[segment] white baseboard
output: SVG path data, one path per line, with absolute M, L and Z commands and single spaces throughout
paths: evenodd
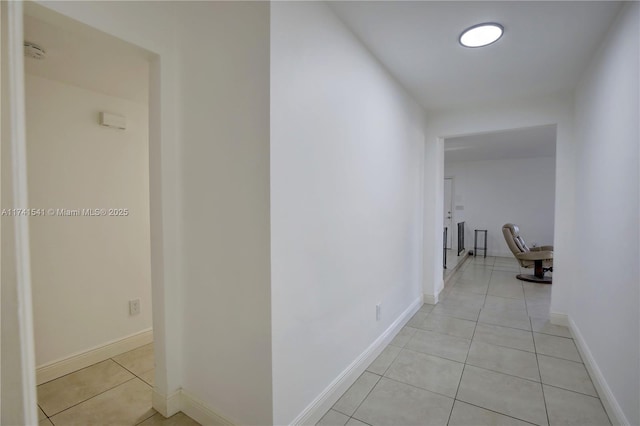
M 357 379 L 366 369 L 371 362 L 376 358 L 401 329 L 420 308 L 422 305 L 422 297 L 418 297 L 410 306 L 357 358 L 340 374 L 334 379 L 332 383 L 311 402 L 292 422 L 293 425 L 315 425 L 321 418 L 335 403 L 341 396 Z
M 170 417 L 179 412 L 182 412 L 202 425 L 217 425 L 232 426 L 234 423 L 217 413 L 200 400 L 183 389 L 179 389 L 168 396 L 161 394 L 154 389 L 152 395 L 152 407 L 166 418 Z
M 425 293 L 424 295 L 423 293 L 423 299 L 424 303 L 428 304 L 435 305 L 438 303 L 438 295 L 430 295 Z
M 165 417 L 170 417 L 182 410 L 181 392 L 182 393 L 181 389 L 178 390 L 167 396 L 160 393 L 154 388 L 152 394 L 152 407 L 161 414 Z
M 217 413 L 206 405 L 206 404 L 184 390 L 182 390 L 180 399 L 181 401 L 181 411 L 202 425 L 222 425 L 226 426 L 230 425 L 234 425 L 234 423 Z
M 444 279 L 439 282 L 438 287 L 436 291 L 436 294 L 431 294 L 423 293 L 422 297 L 423 303 L 434 305 L 438 303 L 439 299 L 439 295 L 444 289 L 445 284 Z
M 38 385 L 55 379 L 70 373 L 102 361 L 152 342 L 153 340 L 153 333 L 151 328 L 138 333 L 119 339 L 80 353 L 75 354 L 66 358 L 48 363 L 40 366 L 36 368 L 36 381 Z
M 569 318 L 567 314 L 558 313 L 554 312 L 550 312 L 550 322 L 555 325 L 559 325 L 567 327 L 571 327 L 570 326 Z
M 580 331 L 571 317 L 564 315 L 567 319 L 568 325 L 580 354 L 592 380 L 598 394 L 613 425 L 630 425 L 630 423 L 619 405 L 594 358 Z

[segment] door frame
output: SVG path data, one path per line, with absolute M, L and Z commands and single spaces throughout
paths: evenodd
M 152 395 L 152 407 L 167 418 L 180 410 L 181 368 L 181 353 L 180 284 L 181 277 L 180 228 L 180 206 L 178 202 L 180 189 L 179 148 L 177 135 L 178 123 L 176 116 L 168 105 L 172 105 L 177 96 L 175 85 L 177 57 L 176 46 L 159 43 L 137 40 L 134 33 L 122 32 L 117 28 L 106 31 L 97 24 L 99 12 L 85 14 L 89 9 L 80 10 L 64 4 L 30 4 L 25 8 L 31 13 L 36 10 L 39 19 L 68 19 L 119 38 L 149 53 L 149 184 L 151 281 L 153 310 L 152 314 L 155 362 L 155 382 Z M 23 280 L 19 285 L 30 310 L 21 310 L 20 314 L 25 326 L 25 349 L 31 351 L 30 361 L 23 366 L 23 384 L 25 396 L 25 410 L 29 411 L 27 424 L 37 424 L 37 404 L 32 314 L 31 309 L 31 284 Z M 16 69 L 21 82 L 21 90 L 16 90 L 22 110 L 20 114 L 21 119 L 22 139 L 18 141 L 21 149 L 26 153 L 24 99 L 23 30 L 22 22 L 25 10 L 22 2 L 4 2 L 14 7 L 10 21 L 19 23 L 19 27 L 11 29 L 15 37 L 11 43 L 19 65 Z M 18 191 L 21 200 L 27 200 L 25 157 L 22 169 L 23 179 Z M 21 235 L 21 242 L 28 256 L 28 236 Z
M 5 161 L 6 166 L 10 164 L 9 173 L 4 175 L 11 180 L 11 205 L 2 208 L 28 209 L 26 157 L 26 115 L 25 111 L 23 31 L 23 3 L 15 1 L 3 2 L 0 14 L 2 30 L 2 56 L 6 61 L 3 68 L 7 75 L 1 78 L 8 83 L 3 89 L 3 104 L 9 108 L 2 112 L 4 116 L 3 123 L 10 129 L 3 129 L 3 134 L 9 136 L 9 141 L 3 141 L 2 155 L 10 154 L 10 161 Z M 25 424 L 38 424 L 32 306 L 28 215 L 17 214 L 11 217 L 9 229 L 14 241 L 6 244 L 12 249 L 13 261 L 11 265 L 1 265 L 15 270 L 15 280 L 7 280 L 1 283 L 3 291 L 15 293 L 17 306 L 15 319 L 18 333 L 18 347 L 9 347 L 19 353 L 19 367 L 20 392 L 12 395 L 14 399 L 12 408 L 17 410 L 10 415 L 21 417 Z M 2 238 L 12 238 L 7 235 Z M 16 403 L 22 407 L 15 407 Z
M 454 233 L 456 231 L 454 226 L 455 222 L 454 206 L 455 182 L 455 178 L 452 176 L 446 176 L 445 174 L 443 181 L 443 208 L 444 206 L 444 183 L 447 179 L 451 179 L 451 196 L 450 203 L 451 225 L 448 231 L 447 236 L 447 249 L 453 249 Z M 444 209 L 443 214 L 444 216 Z

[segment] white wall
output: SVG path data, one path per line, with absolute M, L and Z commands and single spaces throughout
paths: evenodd
M 126 217 L 30 217 L 30 232 L 36 359 L 38 366 L 68 357 L 151 328 L 151 303 L 149 213 L 148 106 L 35 76 L 26 75 L 27 155 L 30 208 L 42 209 L 125 208 L 130 212 Z M 98 124 L 98 115 L 101 110 L 126 116 L 127 127 L 124 131 L 103 127 Z M 130 317 L 128 301 L 140 298 L 142 312 Z
M 555 158 L 548 157 L 477 161 L 445 162 L 445 176 L 454 178 L 453 189 L 453 247 L 456 248 L 457 222 L 465 221 L 465 246 L 467 250 L 473 249 L 474 239 L 474 229 L 487 229 L 487 255 L 513 257 L 502 235 L 502 226 L 506 223 L 514 223 L 520 226 L 522 238 L 530 245 L 553 245 L 555 185 Z M 482 246 L 483 236 L 479 233 L 478 244 Z M 456 206 L 462 206 L 465 210 L 458 210 Z
M 183 172 L 184 294 L 184 389 L 197 396 L 236 424 L 272 424 L 270 243 L 269 160 L 269 3 L 195 2 L 180 6 L 179 16 L 184 27 L 180 34 L 181 67 L 184 74 L 180 89 L 185 108 L 180 110 Z M 206 44 L 205 54 L 192 46 Z
M 551 308 L 552 313 L 567 313 L 569 304 L 574 271 L 573 260 L 575 249 L 573 245 L 574 215 L 574 171 L 573 100 L 569 93 L 560 93 L 555 95 L 536 99 L 519 100 L 485 105 L 481 108 L 470 108 L 430 113 L 428 117 L 427 128 L 425 164 L 425 210 L 424 293 L 436 298 L 442 287 L 442 209 L 444 169 L 444 147 L 443 138 L 542 125 L 557 124 L 556 152 L 554 234 L 554 281 Z
M 272 306 L 274 424 L 289 424 L 317 397 L 420 296 L 421 248 L 421 191 L 423 134 L 422 111 L 323 3 L 276 2 L 271 5 L 271 148 Z M 382 320 L 376 322 L 375 305 L 382 302 Z
M 639 75 L 640 5 L 635 1 L 624 8 L 580 83 L 576 97 L 577 160 L 576 175 L 576 246 L 587 252 L 591 248 L 598 250 L 598 256 L 590 256 L 584 253 L 576 258 L 576 283 L 572 293 L 570 316 L 583 338 L 619 407 L 613 407 L 620 420 L 632 425 L 640 424 L 640 368 L 639 263 L 639 138 Z

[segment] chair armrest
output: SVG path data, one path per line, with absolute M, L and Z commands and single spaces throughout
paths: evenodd
M 542 246 L 538 247 L 534 247 L 530 248 L 530 251 L 534 252 L 547 251 L 553 251 L 553 246 Z
M 531 251 L 527 253 L 519 253 L 515 255 L 518 259 L 523 260 L 535 261 L 536 260 L 553 260 L 553 251 L 537 251 L 535 252 Z

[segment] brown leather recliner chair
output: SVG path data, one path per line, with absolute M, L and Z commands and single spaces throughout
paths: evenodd
M 506 242 L 522 268 L 534 268 L 534 275 L 529 275 L 521 274 L 516 277 L 521 280 L 539 283 L 548 284 L 552 283 L 551 277 L 545 276 L 545 272 L 549 271 L 553 272 L 553 246 L 545 246 L 529 248 L 519 234 L 519 229 L 517 225 L 508 223 L 504 225 L 502 229 Z

